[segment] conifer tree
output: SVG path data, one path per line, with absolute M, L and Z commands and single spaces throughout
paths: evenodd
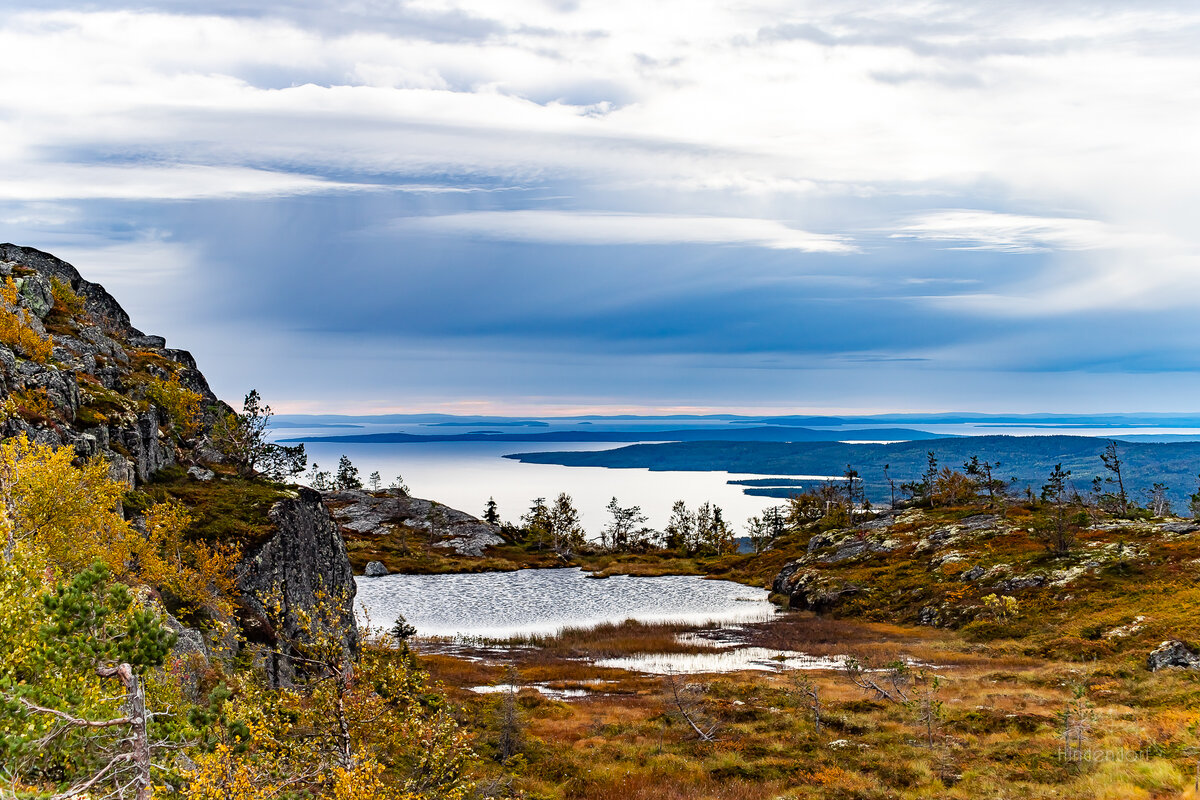
M 347 456 L 343 454 L 340 458 L 338 468 L 335 479 L 335 485 L 338 490 L 342 490 L 361 489 L 363 485 L 357 467 L 355 467 Z
M 498 507 L 494 497 L 489 497 L 485 509 L 483 517 L 484 521 L 492 525 L 499 525 L 501 520 L 498 511 Z

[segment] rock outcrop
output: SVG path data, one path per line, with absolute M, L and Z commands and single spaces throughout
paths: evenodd
M 843 599 L 862 593 L 863 587 L 824 576 L 817 571 L 806 570 L 807 563 L 804 559 L 786 563 L 773 582 L 772 592 L 789 598 L 788 608 L 825 613 L 834 609 Z
M 80 459 L 103 457 L 110 465 L 110 475 L 135 488 L 168 466 L 182 465 L 195 482 L 219 482 L 227 479 L 210 468 L 221 460 L 208 438 L 216 421 L 232 410 L 215 396 L 190 353 L 167 347 L 164 337 L 146 334 L 131 325 L 130 317 L 102 286 L 85 280 L 73 266 L 45 252 L 9 244 L 0 244 L 0 282 L 8 296 L 0 300 L 5 339 L 0 340 L 0 439 L 20 435 L 56 447 L 72 447 Z M 274 655 L 267 666 L 275 683 L 286 683 L 295 675 L 289 659 L 296 643 L 316 635 L 332 635 L 348 653 L 357 650 L 358 634 L 352 608 L 355 586 L 344 544 L 318 493 L 302 488 L 296 497 L 275 503 L 268 515 L 273 529 L 265 539 L 256 539 L 237 570 L 244 629 Z M 180 388 L 199 396 L 198 414 L 182 424 L 172 418 L 164 392 Z M 169 619 L 179 638 L 175 656 L 207 658 L 207 645 L 200 633 Z M 306 630 L 305 616 L 315 619 L 320 630 Z
M 429 536 L 437 545 L 451 549 L 460 555 L 482 556 L 486 548 L 504 543 L 497 528 L 469 514 L 429 500 L 411 497 L 398 490 L 371 492 L 360 490 L 325 492 L 324 497 L 336 523 L 345 534 L 355 537 L 389 534 L 402 527 L 423 536 Z
M 132 486 L 145 481 L 162 467 L 191 460 L 190 450 L 200 444 L 217 416 L 230 410 L 214 395 L 189 352 L 167 347 L 164 338 L 145 334 L 131 325 L 130 317 L 102 286 L 85 280 L 73 266 L 46 253 L 10 244 L 0 244 L 0 281 L 13 280 L 18 290 L 16 314 L 24 313 L 24 324 L 39 337 L 51 337 L 52 355 L 43 362 L 24 356 L 10 344 L 0 343 L 0 400 L 7 410 L 0 426 L 0 436 L 9 437 L 23 433 L 36 441 L 57 446 L 72 446 L 82 458 L 102 454 L 111 464 L 112 474 Z M 172 437 L 166 412 L 149 399 L 147 389 L 154 379 L 173 380 L 201 397 L 200 419 L 195 429 Z
M 310 641 L 315 637 L 328 637 L 339 643 L 347 654 L 357 653 L 358 631 L 352 608 L 356 589 L 343 541 L 318 492 L 300 487 L 297 498 L 279 501 L 269 512 L 276 533 L 259 548 L 245 557 L 239 569 L 238 582 L 242 595 L 248 639 L 267 646 L 267 671 L 273 685 L 289 685 L 296 676 L 297 643 Z

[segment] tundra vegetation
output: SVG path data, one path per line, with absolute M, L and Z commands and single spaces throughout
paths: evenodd
M 1199 524 L 1173 517 L 1169 487 L 1136 488 L 1119 444 L 1106 448 L 1093 478 L 1073 462 L 1052 467 L 1039 485 L 1015 486 L 984 453 L 956 467 L 929 451 L 920 470 L 884 474 L 893 509 L 871 509 L 860 470 L 848 465 L 841 479 L 807 487 L 747 523 L 749 553 L 720 507 L 676 503 L 664 531 L 648 529 L 642 509 L 612 499 L 607 523 L 590 538 L 569 495 L 537 500 L 513 523 L 493 504 L 484 511 L 506 542 L 479 558 L 439 554 L 437 505 L 405 556 L 415 569 L 577 564 L 600 575 L 692 572 L 772 587 L 791 613 L 739 632 L 743 643 L 781 654 L 774 669 L 713 674 L 648 675 L 598 664 L 603 659 L 641 654 L 705 654 L 713 647 L 687 626 L 616 624 L 448 654 L 416 639 L 407 622 L 367 635 L 356 654 L 336 634 L 341 599 L 320 594 L 285 627 L 280 599 L 266 595 L 261 626 L 281 632 L 273 644 L 248 636 L 236 584 L 236 565 L 272 533 L 268 510 L 295 490 L 283 483 L 305 470 L 303 451 L 273 446 L 264 435 L 271 411 L 253 391 L 239 412 L 206 407 L 177 362 L 152 349 L 125 348 L 120 391 L 82 372 L 77 412 L 34 383 L 13 387 L 2 407 L 4 423 L 34 430 L 0 441 L 0 794 L 15 798 L 466 798 L 470 797 L 605 798 L 1137 798 L 1194 797 L 1200 739 Z M 220 459 L 203 479 L 168 465 L 133 489 L 103 461 L 38 439 L 74 423 L 94 427 L 151 410 L 163 442 L 181 447 L 203 427 Z M 83 303 L 66 284 L 49 282 L 55 305 L 42 317 L 32 316 L 16 274 L 0 285 L 0 345 L 52 374 L 56 348 L 85 326 Z M 312 472 L 342 489 L 362 487 L 355 465 L 342 458 L 335 473 Z M 293 662 L 293 685 L 272 683 L 266 664 L 277 657 Z M 799 674 L 795 652 L 828 659 Z M 490 682 L 505 688 L 485 696 L 470 690 Z M 388 491 L 407 493 L 399 476 Z
M 649 547 L 617 553 L 613 536 L 631 515 L 616 501 L 609 529 L 576 563 L 650 573 L 675 567 L 773 587 L 792 613 L 739 631 L 740 643 L 781 653 L 778 670 L 662 676 L 599 666 L 601 660 L 630 655 L 712 653 L 690 626 L 624 623 L 507 643 L 487 643 L 474 655 L 418 642 L 422 661 L 464 706 L 464 723 L 484 761 L 482 782 L 517 796 L 567 798 L 1194 798 L 1200 731 L 1200 637 L 1194 611 L 1200 599 L 1200 523 L 1156 515 L 1155 498 L 1123 497 L 1118 474 L 1088 492 L 1077 491 L 1066 469 L 1050 469 L 1043 486 L 1024 491 L 997 478 L 999 466 L 980 459 L 949 469 L 932 454 L 924 474 L 913 479 L 894 509 L 868 509 L 848 479 L 795 495 L 779 512 L 778 526 L 752 521 L 759 553 L 698 552 L 689 510 Z M 795 671 L 794 652 L 835 660 L 819 669 Z M 506 691 L 478 696 L 470 688 L 503 683 Z M 1171 657 L 1147 660 L 1166 641 L 1174 642 Z
M 212 481 L 191 480 L 172 467 L 135 492 L 109 478 L 104 465 L 15 436 L 0 445 L 4 547 L 0 593 L 0 738 L 3 790 L 13 797 L 301 798 L 312 797 L 777 798 L 1192 797 L 1200 711 L 1196 672 L 1185 668 L 1148 669 L 1147 655 L 1166 639 L 1195 654 L 1200 525 L 1159 517 L 1118 490 L 1078 493 L 1063 469 L 1047 475 L 1044 491 L 1021 493 L 996 484 L 984 468 L 930 469 L 892 510 L 869 509 L 852 479 L 814 487 L 752 522 L 756 552 L 734 552 L 731 531 L 717 508 L 677 503 L 665 532 L 647 531 L 640 510 L 614 501 L 603 541 L 587 541 L 569 496 L 533 503 L 520 526 L 500 524 L 509 540 L 499 550 L 644 575 L 686 570 L 774 587 L 782 604 L 810 607 L 743 630 L 743 643 L 781 653 L 778 670 L 657 676 L 597 665 L 605 657 L 712 651 L 688 626 L 623 623 L 481 648 L 479 659 L 414 642 L 407 623 L 367 637 L 360 655 L 347 654 L 322 603 L 306 611 L 290 654 L 300 676 L 291 688 L 272 687 L 263 670 L 264 646 L 239 640 L 232 575 L 241 550 L 262 539 L 266 509 L 288 489 L 230 464 Z M 203 660 L 178 654 L 175 619 L 200 628 L 225 655 Z M 795 652 L 832 659 L 821 669 L 793 671 Z M 481 696 L 470 689 L 492 682 L 504 689 Z

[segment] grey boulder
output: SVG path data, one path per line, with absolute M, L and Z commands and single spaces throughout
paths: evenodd
M 1191 669 L 1200 668 L 1200 657 L 1182 642 L 1177 640 L 1168 640 L 1161 644 L 1148 655 L 1147 667 L 1153 672 L 1172 667 Z

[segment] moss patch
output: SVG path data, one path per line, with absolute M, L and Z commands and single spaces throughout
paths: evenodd
M 184 468 L 176 465 L 161 470 L 138 492 L 127 498 L 127 504 L 134 508 L 153 502 L 177 499 L 190 509 L 194 518 L 189 530 L 189 535 L 206 542 L 236 543 L 248 554 L 269 539 L 274 530 L 268 516 L 269 509 L 277 502 L 292 496 L 284 486 L 260 480 L 250 480 L 220 471 L 212 481 L 199 481 L 188 476 Z

